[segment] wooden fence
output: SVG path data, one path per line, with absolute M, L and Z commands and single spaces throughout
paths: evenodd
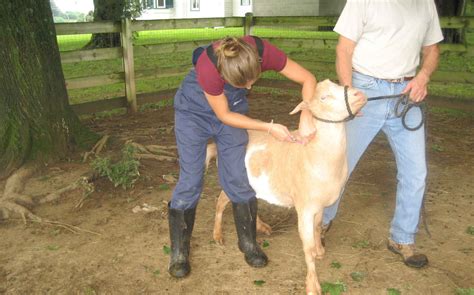
M 170 89 L 158 92 L 137 94 L 135 83 L 137 79 L 183 76 L 189 71 L 191 65 L 162 70 L 135 70 L 134 63 L 134 58 L 154 54 L 162 54 L 181 52 L 188 52 L 198 46 L 207 44 L 215 40 L 188 41 L 149 45 L 133 45 L 132 34 L 136 31 L 163 30 L 168 29 L 190 29 L 216 27 L 239 27 L 244 29 L 244 34 L 251 34 L 254 28 L 288 28 L 296 30 L 316 30 L 321 26 L 334 26 L 338 17 L 254 17 L 250 13 L 245 17 L 185 19 L 134 21 L 126 18 L 119 22 L 68 23 L 56 24 L 56 35 L 63 35 L 117 32 L 121 34 L 122 47 L 99 49 L 70 51 L 61 53 L 61 60 L 63 64 L 85 61 L 94 61 L 121 58 L 123 62 L 123 72 L 94 76 L 66 79 L 67 89 L 76 89 L 120 83 L 125 83 L 125 96 L 105 100 L 95 101 L 72 105 L 76 113 L 81 114 L 98 112 L 116 108 L 125 107 L 131 112 L 135 112 L 138 105 L 146 103 L 155 102 L 172 97 L 177 89 Z M 337 42 L 337 33 L 327 33 L 324 37 L 302 38 L 266 38 L 276 46 L 308 49 L 325 49 L 334 50 Z M 436 71 L 431 80 L 438 82 L 474 83 L 474 72 L 454 72 Z M 474 29 L 474 17 L 447 17 L 441 19 L 441 28 L 462 29 Z M 465 55 L 468 59 L 474 57 L 474 49 L 473 44 L 440 44 L 441 52 L 454 52 Z M 296 60 L 310 70 L 315 71 L 324 67 L 328 68 L 328 63 L 334 64 L 334 60 L 317 61 L 311 60 Z M 292 83 L 277 83 L 261 78 L 255 86 L 266 86 L 287 89 Z

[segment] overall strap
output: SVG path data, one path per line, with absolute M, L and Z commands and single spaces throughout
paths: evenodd
M 255 41 L 259 57 L 259 61 L 261 64 L 264 49 L 264 45 L 262 39 L 256 36 L 251 36 L 254 40 Z M 216 68 L 217 68 L 217 58 L 214 51 L 212 44 L 211 44 L 206 48 L 206 52 L 209 58 Z
M 259 61 L 261 64 L 262 60 L 264 48 L 264 45 L 262 39 L 256 36 L 251 36 L 254 40 L 256 44 L 259 57 Z

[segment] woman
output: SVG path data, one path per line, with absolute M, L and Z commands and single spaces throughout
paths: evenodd
M 252 36 L 246 36 L 241 38 L 228 37 L 212 44 L 205 49 L 199 47 L 193 54 L 193 62 L 195 66 L 185 78 L 174 99 L 175 117 L 175 131 L 180 163 L 180 175 L 169 206 L 169 226 L 172 252 L 170 257 L 169 272 L 173 277 L 182 278 L 190 272 L 189 257 L 190 240 L 193 228 L 196 208 L 202 189 L 205 169 L 206 147 L 209 139 L 214 139 L 218 150 L 218 172 L 221 185 L 232 202 L 240 249 L 245 255 L 246 262 L 253 267 L 264 267 L 269 260 L 256 242 L 256 226 L 257 204 L 255 193 L 248 182 L 244 160 L 248 138 L 247 129 L 265 131 L 281 141 L 296 141 L 284 125 L 271 122 L 263 122 L 246 116 L 248 109 L 246 94 L 264 71 L 273 70 L 302 85 L 302 96 L 305 101 L 313 96 L 316 83 L 315 77 L 308 71 L 290 59 L 280 50 L 268 42 Z M 312 115 L 307 111 L 301 114 L 303 120 L 309 120 Z

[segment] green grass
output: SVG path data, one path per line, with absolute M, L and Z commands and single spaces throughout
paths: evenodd
M 243 36 L 243 28 L 207 28 L 205 29 L 190 29 L 147 31 L 139 32 L 134 41 L 135 45 L 167 43 L 185 41 L 216 40 L 226 36 Z M 281 47 L 291 58 L 297 61 L 325 61 L 314 73 L 318 80 L 335 77 L 335 50 L 290 48 Z M 88 61 L 63 65 L 63 71 L 66 79 L 104 75 L 123 71 L 121 58 L 112 60 Z M 192 49 L 190 51 L 170 54 L 135 57 L 135 70 L 154 70 L 159 72 L 161 68 L 191 66 L 191 59 Z M 69 97 L 72 104 L 123 96 L 125 91 L 123 83 L 80 89 L 69 90 Z M 333 32 L 322 32 L 306 30 L 295 31 L 290 29 L 272 28 L 255 28 L 253 34 L 266 38 L 276 37 L 285 38 L 333 38 L 337 35 Z M 474 84 L 448 83 L 430 83 L 429 92 L 434 95 L 457 98 L 467 100 L 473 100 Z M 474 59 L 466 57 L 457 53 L 444 53 L 440 60 L 439 70 L 445 71 L 474 72 Z M 156 79 L 154 78 L 136 80 L 137 93 L 143 93 L 175 88 L 179 87 L 183 76 Z M 57 36 L 60 51 L 80 50 L 89 40 L 92 34 Z M 263 77 L 270 78 L 282 78 L 276 73 L 266 72 Z

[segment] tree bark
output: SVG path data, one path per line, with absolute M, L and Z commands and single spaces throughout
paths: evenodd
M 105 21 L 120 21 L 122 17 L 124 12 L 125 2 L 124 0 L 94 0 L 94 22 Z M 102 48 L 117 47 L 121 47 L 120 37 L 120 33 L 98 33 L 92 35 L 91 39 L 85 47 L 87 49 Z
M 68 97 L 61 65 L 60 58 L 49 0 L 8 0 L 0 6 L 0 76 L 0 179 L 9 175 L 16 169 L 28 162 L 46 162 L 63 157 L 77 144 L 86 146 L 96 140 L 97 136 L 81 125 L 80 121 L 69 106 Z

